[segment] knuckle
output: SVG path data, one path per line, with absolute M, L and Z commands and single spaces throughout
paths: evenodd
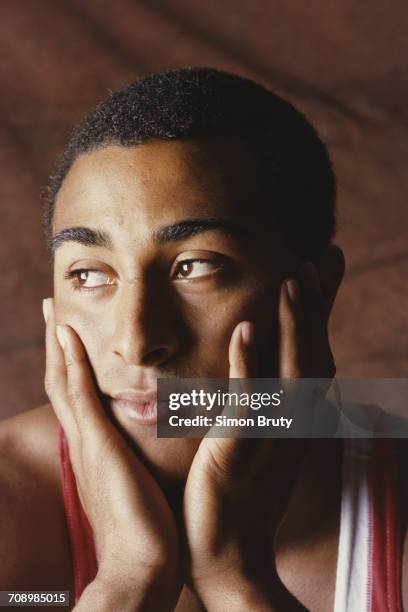
M 248 371 L 247 365 L 245 361 L 241 359 L 236 361 L 233 369 L 235 373 L 235 377 L 238 378 L 246 378 Z
M 238 354 L 235 359 L 235 362 L 237 366 L 241 368 L 246 367 L 247 363 L 247 359 L 245 355 L 242 353 L 238 353 Z
M 59 389 L 59 384 L 53 379 L 47 375 L 46 375 L 44 379 L 44 388 L 47 395 L 50 399 L 54 398 L 56 395 Z
M 73 371 L 74 371 L 83 367 L 88 363 L 88 359 L 87 359 L 86 355 L 80 355 L 71 353 L 71 354 L 65 356 L 65 364 L 67 369 Z
M 71 406 L 74 408 L 78 407 L 82 398 L 82 394 L 78 387 L 70 385 L 69 385 L 67 390 L 67 394 L 68 400 Z
M 77 421 L 81 423 L 83 418 L 86 419 L 89 414 L 90 406 L 93 402 L 94 398 L 92 391 L 85 386 L 80 384 L 71 384 L 67 387 L 67 396 L 68 402 Z
M 294 334 L 297 330 L 299 326 L 298 320 L 297 318 L 290 315 L 284 315 L 282 319 L 282 323 L 283 327 L 287 330 L 287 332 Z
M 298 365 L 300 364 L 296 364 L 291 368 L 290 377 L 291 378 L 297 379 L 302 378 L 302 377 L 304 374 L 304 370 Z
M 297 353 L 293 353 L 284 365 L 283 369 L 286 373 L 286 376 L 291 379 L 303 378 L 305 371 L 305 366 L 302 362 L 301 356 Z
M 71 357 L 73 356 L 66 356 L 65 359 L 65 365 L 68 370 L 73 370 L 73 369 L 75 365 L 75 360 Z

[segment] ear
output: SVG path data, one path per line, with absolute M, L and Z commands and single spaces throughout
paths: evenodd
M 313 262 L 317 269 L 319 276 L 322 292 L 325 298 L 327 306 L 327 313 L 329 316 L 345 271 L 345 259 L 344 254 L 339 246 L 332 244 L 316 256 L 311 257 L 311 261 Z

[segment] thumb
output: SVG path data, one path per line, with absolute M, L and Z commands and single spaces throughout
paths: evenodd
M 249 321 L 242 321 L 235 328 L 232 334 L 229 347 L 229 391 L 238 395 L 243 392 L 250 393 L 249 383 L 245 380 L 255 376 L 255 365 L 254 324 Z M 243 441 L 238 432 L 226 429 L 225 437 L 214 437 L 211 428 L 207 433 L 200 446 L 200 453 L 205 452 L 220 472 L 228 471 L 235 459 L 239 449 L 240 456 L 244 447 L 252 445 L 250 440 Z M 248 407 L 233 406 L 226 404 L 223 411 L 225 416 L 243 416 L 247 413 Z M 238 383 L 235 379 L 240 379 Z
M 249 321 L 243 321 L 236 326 L 231 337 L 229 348 L 229 378 L 248 378 L 255 377 L 255 369 L 254 324 Z

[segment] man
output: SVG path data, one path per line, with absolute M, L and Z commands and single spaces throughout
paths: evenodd
M 212 69 L 192 68 L 152 75 L 112 95 L 77 127 L 50 185 L 45 205 L 45 226 L 54 261 L 54 298 L 44 301 L 47 354 L 46 389 L 51 403 L 1 424 L 2 484 L 1 584 L 3 589 L 70 590 L 72 604 L 77 594 L 76 610 L 248 610 L 334 609 L 342 494 L 342 442 L 317 440 L 306 449 L 301 441 L 209 439 L 156 439 L 156 379 L 179 377 L 332 377 L 336 371 L 327 333 L 328 318 L 345 268 L 341 250 L 331 244 L 335 226 L 335 183 L 327 151 L 310 124 L 292 106 L 251 81 Z

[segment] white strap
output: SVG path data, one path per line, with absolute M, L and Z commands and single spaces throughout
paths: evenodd
M 372 439 L 344 439 L 344 445 L 341 510 L 335 598 L 334 612 L 371 612 L 372 544 L 372 520 L 368 484 L 368 470 L 372 445 Z

